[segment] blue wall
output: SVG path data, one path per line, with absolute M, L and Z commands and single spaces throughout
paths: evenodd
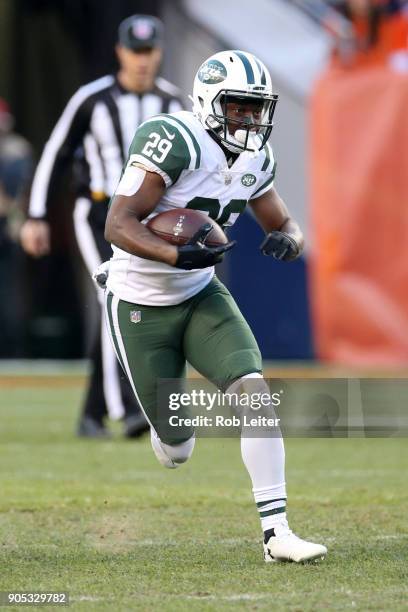
M 292 263 L 283 263 L 262 255 L 259 249 L 264 234 L 250 214 L 243 214 L 228 233 L 229 239 L 236 239 L 238 243 L 227 256 L 225 281 L 254 333 L 258 342 L 264 359 L 313 359 L 313 350 L 309 307 L 307 295 L 306 276 L 306 261 L 302 258 Z

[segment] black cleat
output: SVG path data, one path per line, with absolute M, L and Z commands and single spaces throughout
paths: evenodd
M 80 437 L 84 437 L 102 439 L 107 439 L 111 438 L 111 434 L 107 428 L 101 423 L 94 419 L 90 417 L 82 417 L 79 423 L 77 431 L 77 435 Z
M 124 418 L 124 436 L 128 438 L 137 438 L 142 436 L 142 435 L 150 430 L 150 427 L 144 415 L 141 412 L 136 414 L 128 416 Z

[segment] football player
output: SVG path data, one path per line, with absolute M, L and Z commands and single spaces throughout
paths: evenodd
M 105 237 L 113 246 L 106 291 L 106 312 L 116 353 L 151 426 L 152 447 L 160 463 L 169 468 L 177 468 L 191 456 L 195 441 L 193 428 L 186 426 L 175 436 L 164 426 L 157 403 L 158 379 L 175 379 L 183 377 L 186 360 L 224 392 L 241 392 L 250 382 L 268 394 L 268 388 L 262 377 L 262 360 L 255 338 L 229 292 L 214 275 L 214 266 L 235 243 L 214 247 L 206 245 L 207 226 L 203 227 L 187 245 L 177 247 L 153 234 L 145 225 L 149 219 L 166 210 L 188 208 L 204 211 L 223 227 L 232 225 L 248 203 L 266 235 L 261 247 L 263 254 L 285 261 L 297 259 L 303 248 L 303 235 L 273 185 L 276 166 L 269 140 L 278 96 L 273 93 L 271 78 L 264 64 L 252 54 L 240 51 L 224 51 L 211 56 L 198 70 L 193 87 L 193 110 L 159 115 L 145 122 L 137 130 L 107 217 Z M 252 480 L 254 496 L 264 533 L 264 561 L 306 561 L 324 557 L 327 551 L 324 546 L 299 539 L 289 528 L 286 516 L 286 494 L 284 470 L 284 448 L 281 436 L 261 436 L 241 435 L 242 458 Z

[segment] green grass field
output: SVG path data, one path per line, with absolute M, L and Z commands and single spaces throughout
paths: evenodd
M 122 440 L 116 427 L 116 437 L 108 442 L 77 440 L 73 434 L 82 390 L 81 378 L 39 379 L 0 378 L 0 453 L 1 459 L 0 508 L 1 590 L 69 591 L 72 608 L 87 610 L 269 610 L 408 610 L 408 456 L 406 439 L 382 439 L 288 440 L 286 445 L 290 524 L 298 534 L 326 544 L 330 552 L 325 562 L 318 565 L 263 564 L 259 519 L 252 500 L 249 479 L 241 462 L 238 440 L 198 440 L 193 459 L 179 470 L 167 471 L 155 461 L 148 438 L 136 442 Z

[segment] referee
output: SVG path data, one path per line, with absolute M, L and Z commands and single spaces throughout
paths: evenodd
M 104 240 L 104 227 L 110 198 L 116 188 L 133 136 L 139 124 L 155 114 L 173 112 L 183 109 L 176 87 L 157 75 L 162 57 L 163 23 L 155 17 L 146 15 L 134 15 L 123 21 L 119 27 L 116 49 L 119 66 L 117 74 L 105 76 L 81 87 L 69 101 L 46 144 L 34 176 L 27 219 L 21 230 L 21 240 L 24 250 L 33 257 L 40 257 L 50 252 L 50 231 L 47 218 L 53 186 L 69 164 L 73 165 L 77 197 L 74 210 L 74 226 L 79 249 L 90 274 L 102 263 L 111 257 L 111 246 Z M 115 420 L 124 419 L 126 436 L 135 437 L 144 432 L 148 427 L 128 382 L 119 366 L 107 333 L 102 308 L 100 308 L 100 331 L 97 335 L 92 351 L 92 371 L 78 429 L 79 436 L 104 437 L 110 435 L 105 423 L 106 415 Z M 102 307 L 102 291 L 98 290 L 98 303 Z

